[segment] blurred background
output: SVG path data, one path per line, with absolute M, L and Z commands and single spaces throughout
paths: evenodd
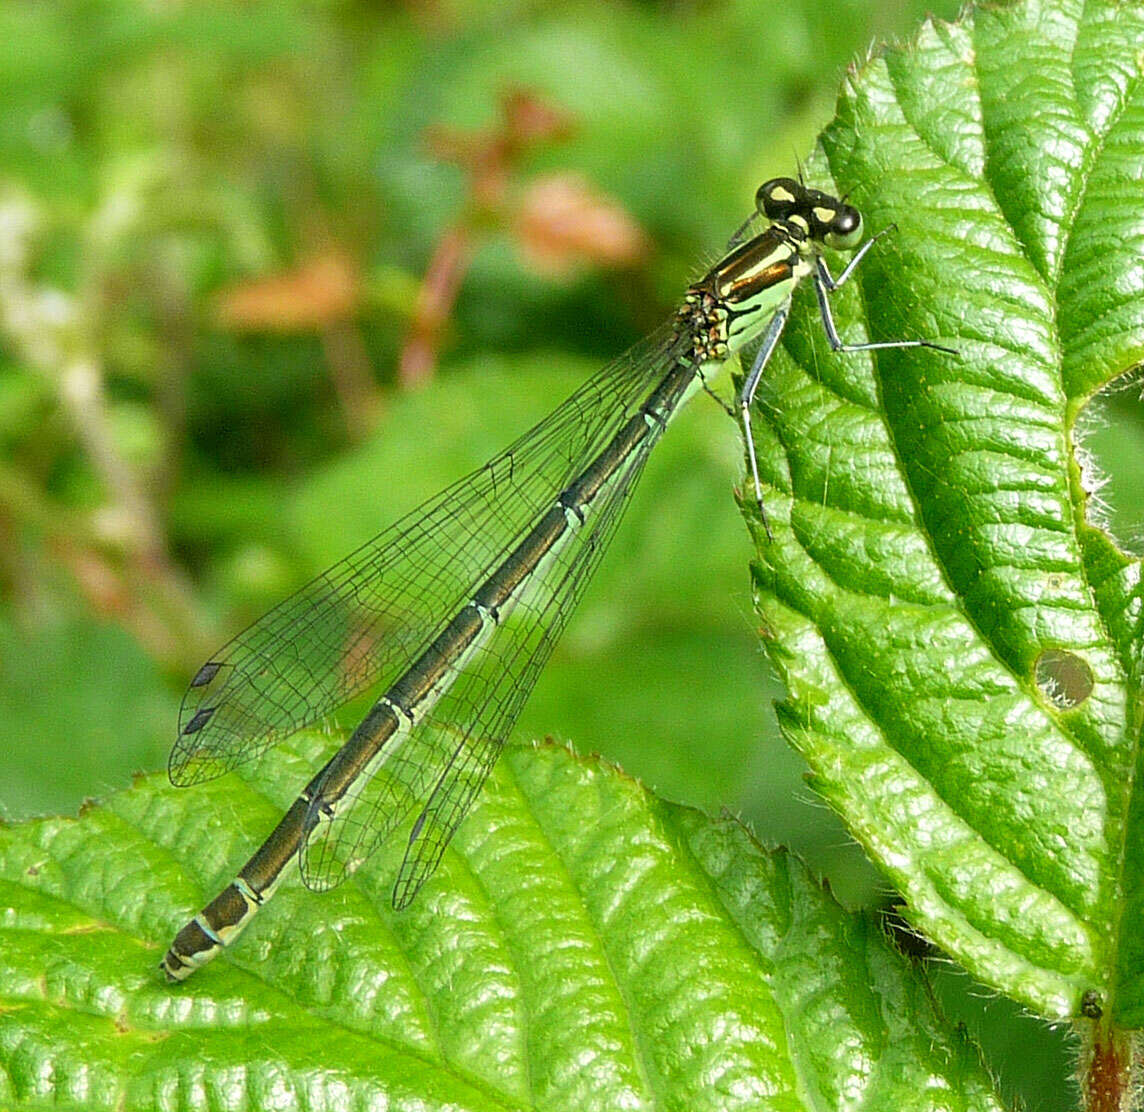
M 653 327 L 749 212 L 756 185 L 771 174 L 790 173 L 829 117 L 843 68 L 874 39 L 906 34 L 927 9 L 952 18 L 957 0 L 714 0 L 588 3 L 445 0 L 424 3 L 11 0 L 0 7 L 0 815 L 12 819 L 76 806 L 165 763 L 183 687 L 211 651 L 286 594 L 530 426 L 585 377 Z M 759 649 L 749 592 L 747 539 L 732 498 L 742 451 L 733 422 L 701 397 L 656 451 L 624 525 L 515 732 L 521 738 L 552 735 L 606 755 L 671 799 L 739 812 L 765 840 L 797 848 L 852 907 L 886 898 L 843 831 L 800 783 L 801 767 L 779 738 L 769 703 L 779 695 Z M 1059 1077 L 1042 1093 L 1021 1078 L 1063 1068 L 1056 1038 L 948 974 L 950 1007 L 976 1028 L 993 1014 L 999 1066 L 1033 1108 L 1067 1107 Z M 1088 443 L 1114 481 L 1102 493 L 1120 535 L 1139 537 L 1144 476 L 1139 398 L 1126 392 L 1110 400 Z M 1004 1039 L 1021 1046 L 1019 1067 L 1005 1063 Z

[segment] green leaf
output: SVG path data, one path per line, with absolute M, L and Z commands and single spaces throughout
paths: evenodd
M 550 745 L 508 749 L 433 879 L 407 912 L 392 912 L 390 894 L 399 845 L 370 860 L 343 888 L 320 897 L 304 890 L 295 871 L 234 947 L 183 985 L 165 985 L 156 965 L 174 930 L 231 876 L 332 744 L 328 737 L 302 734 L 272 760 L 193 791 L 177 792 L 153 775 L 76 819 L 44 819 L 0 831 L 0 1104 L 117 1109 L 268 1107 L 434 1109 L 816 1109 L 855 1106 L 903 1109 L 1000 1109 L 974 1048 L 936 1015 L 926 985 L 867 918 L 846 914 L 792 857 L 762 851 L 740 824 L 662 802 L 611 768 Z
M 1144 358 L 1144 234 L 1138 187 L 1144 167 L 1144 7 L 1106 2 L 1031 3 L 982 9 L 955 26 L 930 21 L 908 48 L 874 58 L 850 78 L 809 175 L 849 193 L 874 231 L 896 223 L 833 302 L 844 340 L 925 337 L 957 349 L 958 356 L 922 349 L 836 355 L 829 351 L 809 293 L 768 375 L 758 419 L 776 543 L 760 543 L 755 578 L 771 656 L 788 688 L 778 713 L 785 733 L 811 764 L 815 784 L 906 898 L 912 923 L 980 978 L 1047 1017 L 1078 1016 L 1086 992 L 1127 1027 L 1144 1024 L 1143 833 L 1140 783 L 1144 606 L 1139 562 L 1096 526 L 1076 440 L 1077 417 L 1095 393 Z

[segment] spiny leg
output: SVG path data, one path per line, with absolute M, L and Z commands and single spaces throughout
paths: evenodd
M 744 434 L 754 487 L 755 495 L 768 541 L 774 540 L 764 505 L 750 414 L 750 409 L 763 373 L 781 335 L 789 314 L 790 298 L 774 311 L 775 312 L 763 335 L 761 343 L 751 368 L 744 381 L 739 397 L 739 415 Z
M 723 409 L 726 414 L 731 417 L 736 417 L 736 412 L 734 407 L 717 394 L 711 387 L 703 371 L 702 367 L 696 367 L 696 373 L 700 381 L 702 390 Z
M 860 248 L 841 273 L 837 279 L 833 278 L 823 258 L 819 255 L 815 261 L 814 285 L 824 330 L 832 350 L 836 352 L 850 352 L 924 347 L 950 354 L 959 354 L 956 350 L 926 340 L 912 339 L 845 344 L 838 335 L 829 302 L 829 294 L 841 287 L 852 274 L 865 255 L 879 238 L 894 229 L 897 225 L 889 225 L 872 237 Z
M 890 224 L 872 236 L 858 249 L 845 266 L 838 279 L 834 279 L 821 256 L 817 258 L 818 269 L 824 283 L 829 291 L 833 292 L 845 283 L 868 252 L 881 237 L 897 229 L 897 224 Z

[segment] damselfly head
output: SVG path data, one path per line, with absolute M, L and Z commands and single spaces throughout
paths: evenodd
M 861 242 L 863 231 L 862 217 L 857 208 L 827 193 L 806 187 L 793 178 L 772 178 L 761 185 L 756 194 L 756 207 L 768 221 L 793 223 L 806 237 L 838 250 L 852 250 Z

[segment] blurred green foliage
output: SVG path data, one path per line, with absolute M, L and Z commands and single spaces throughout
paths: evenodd
M 574 385 L 657 323 L 703 260 L 712 258 L 747 212 L 758 181 L 792 169 L 830 113 L 841 69 L 874 38 L 906 32 L 927 9 L 953 17 L 956 0 L 615 3 L 463 1 L 396 4 L 346 0 L 149 4 L 134 0 L 44 0 L 0 5 L 0 738 L 0 807 L 8 817 L 65 809 L 165 760 L 184 683 L 211 650 L 288 592 L 537 420 Z M 617 540 L 517 729 L 523 735 L 557 734 L 584 750 L 600 750 L 674 799 L 739 810 L 765 838 L 797 847 L 849 897 L 870 897 L 873 883 L 841 830 L 799 784 L 799 766 L 779 740 L 768 706 L 777 694 L 758 651 L 745 565 L 750 550 L 730 493 L 740 471 L 737 432 L 718 408 L 700 399 L 658 449 Z M 537 261 L 538 229 L 522 218 L 539 182 L 570 181 L 591 214 L 606 210 L 636 236 L 632 256 L 615 266 L 607 233 L 578 229 L 555 266 Z M 431 330 L 427 382 L 412 391 L 398 371 L 423 320 L 424 280 L 453 232 L 465 241 L 454 294 Z M 1120 395 L 1089 442 L 1107 473 L 1139 473 L 1141 418 L 1136 396 Z M 560 123 L 532 142 L 506 142 L 511 96 L 555 114 Z M 1140 483 L 1134 498 L 1107 495 L 1115 525 L 1129 538 L 1141 523 Z M 480 157 L 455 157 L 468 138 Z

